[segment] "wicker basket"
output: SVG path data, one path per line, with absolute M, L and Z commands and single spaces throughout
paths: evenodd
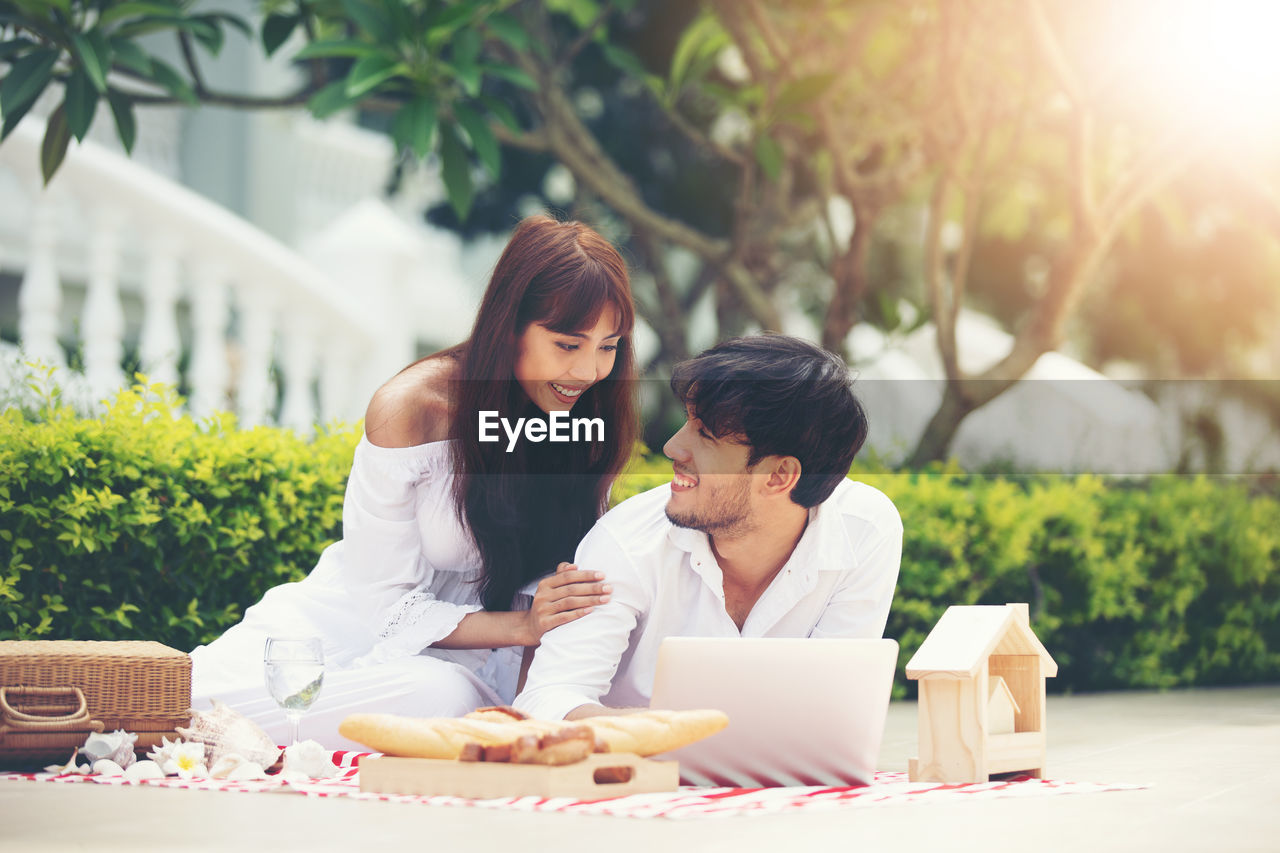
M 122 729 L 139 735 L 135 748 L 141 751 L 160 744 L 162 737 L 176 738 L 176 726 L 186 726 L 191 716 L 191 662 L 188 655 L 153 641 L 0 641 L 0 761 L 7 765 L 66 760 L 74 748 L 81 746 L 89 732 Z

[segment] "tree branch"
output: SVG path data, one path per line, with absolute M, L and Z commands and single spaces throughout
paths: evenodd
M 957 381 L 963 378 L 958 365 L 956 342 L 955 315 L 951 309 L 946 282 L 945 262 L 941 244 L 941 236 L 945 221 L 945 212 L 950 179 L 948 171 L 937 177 L 929 208 L 929 223 L 925 241 L 925 269 L 928 298 L 935 324 L 936 339 L 946 378 L 950 381 Z
M 1040 0 L 1026 0 L 1025 5 L 1032 42 L 1036 44 L 1058 83 L 1077 109 L 1083 109 L 1085 102 L 1083 90 L 1074 71 L 1070 66 Z
M 198 66 L 190 35 L 186 30 L 177 30 L 176 34 L 184 61 L 192 78 L 194 90 L 198 96 L 203 96 L 208 91 Z
M 613 12 L 610 3 L 603 3 L 600 8 L 594 20 L 587 25 L 577 37 L 566 49 L 555 64 L 554 69 L 558 71 L 566 68 L 583 48 L 592 40 L 599 29 Z

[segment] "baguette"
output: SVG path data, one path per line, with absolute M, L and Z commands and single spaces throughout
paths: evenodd
M 599 739 L 606 743 L 611 753 L 633 753 L 644 757 L 668 752 L 710 736 L 724 729 L 729 723 L 727 715 L 719 710 L 649 710 L 620 715 L 598 716 L 575 721 L 591 728 Z
M 413 718 L 384 714 L 353 714 L 343 720 L 338 731 L 345 737 L 388 755 L 456 760 L 465 755 L 466 760 L 518 760 L 514 755 L 521 754 L 527 763 L 560 763 L 564 756 L 582 753 L 578 761 L 594 750 L 647 756 L 668 752 L 716 733 L 728 725 L 727 715 L 717 710 L 656 711 L 652 710 L 614 716 L 598 716 L 571 722 L 518 719 L 498 709 L 484 709 L 462 718 Z M 585 726 L 594 736 L 588 739 L 569 732 Z M 536 758 L 537 749 L 549 749 L 547 762 Z M 561 740 L 576 744 L 555 748 Z

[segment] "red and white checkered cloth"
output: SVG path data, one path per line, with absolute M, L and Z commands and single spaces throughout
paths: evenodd
M 878 772 L 873 784 L 859 787 L 721 788 L 682 788 L 675 792 L 642 794 L 595 800 L 529 797 L 478 800 L 453 797 L 363 793 L 359 790 L 358 761 L 369 753 L 333 752 L 337 776 L 292 784 L 278 778 L 248 781 L 162 779 L 131 782 L 119 777 L 25 773 L 0 773 L 0 780 L 33 781 L 72 784 L 129 785 L 252 793 L 265 792 L 295 793 L 313 797 L 337 797 L 407 803 L 634 817 L 659 817 L 673 819 L 788 813 L 827 809 L 868 807 L 919 802 L 932 802 L 1126 790 L 1140 789 L 1142 785 L 1065 782 L 1020 777 L 1010 780 L 968 784 L 911 783 L 904 772 Z

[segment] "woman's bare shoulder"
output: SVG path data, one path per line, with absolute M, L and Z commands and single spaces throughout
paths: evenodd
M 414 363 L 386 382 L 373 396 L 365 415 L 365 432 L 371 444 L 384 447 L 409 447 L 448 439 L 452 409 L 449 399 L 449 383 L 456 374 L 457 364 L 452 358 L 443 357 L 427 359 Z

